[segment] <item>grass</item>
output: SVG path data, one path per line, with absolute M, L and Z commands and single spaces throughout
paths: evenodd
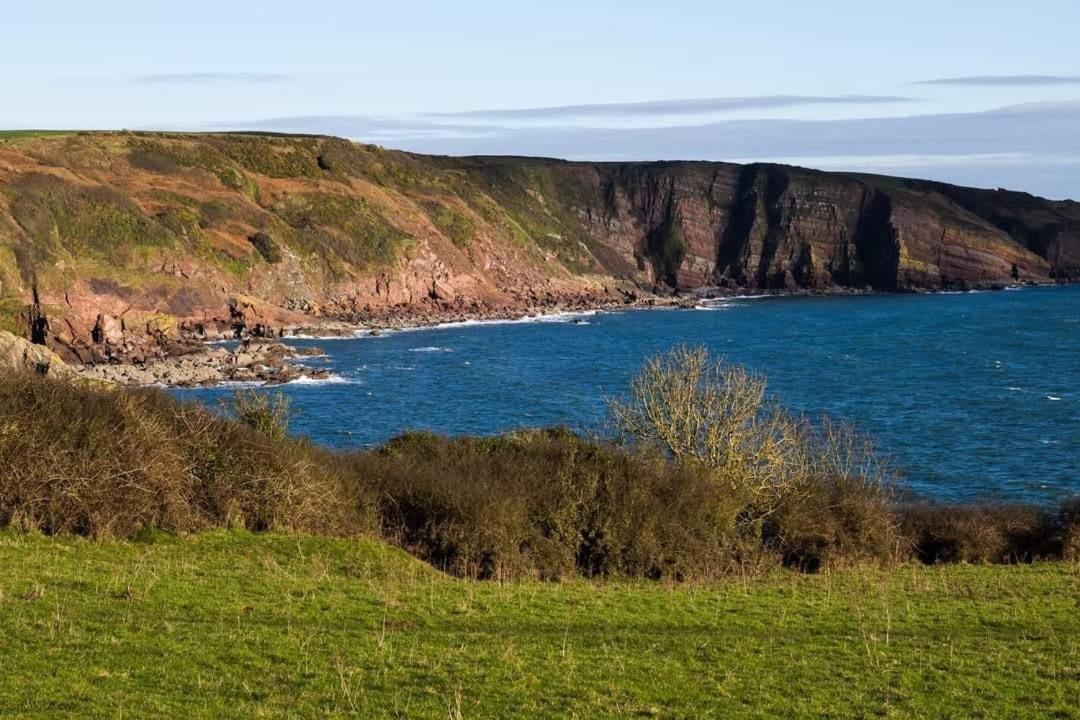
M 0 716 L 9 717 L 600 717 L 931 717 L 1080 718 L 1075 699 L 1080 693 L 1080 565 L 1059 563 L 1018 566 L 953 566 L 850 570 L 810 576 L 781 571 L 755 580 L 672 587 L 646 582 L 494 583 L 449 579 L 403 553 L 376 542 L 217 531 L 184 538 L 151 534 L 145 543 L 56 538 L 0 532 Z
M 45 137 L 61 136 L 74 134 L 76 131 L 62 130 L 37 130 L 30 129 L 26 130 L 0 130 L 0 141 L 33 139 Z

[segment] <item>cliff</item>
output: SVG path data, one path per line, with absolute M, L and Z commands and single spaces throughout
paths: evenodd
M 264 334 L 336 320 L 385 322 L 627 302 L 644 293 L 702 289 L 839 289 L 916 290 L 1076 279 L 1080 274 L 1080 203 L 1042 200 L 1022 193 L 980 190 L 905 179 L 819 172 L 786 166 L 709 163 L 581 163 L 519 158 L 450 158 L 413 155 L 327 137 L 236 134 L 78 133 L 0 133 L 0 326 L 49 343 L 69 359 L 86 360 L 143 352 L 148 344 L 166 349 L 180 337 L 210 337 L 229 332 Z

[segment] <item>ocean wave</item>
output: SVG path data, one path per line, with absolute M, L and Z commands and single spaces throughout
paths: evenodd
M 293 340 L 314 340 L 322 342 L 329 341 L 352 340 L 360 338 L 376 338 L 384 336 L 388 331 L 380 329 L 358 328 L 347 334 L 336 335 L 296 334 L 283 336 L 279 339 L 284 341 Z
M 1047 394 L 1046 399 L 1050 401 L 1060 401 L 1063 399 L 1062 398 L 1058 396 L 1048 395 Z
M 592 310 L 588 311 L 563 312 L 525 316 L 518 318 L 473 319 L 440 323 L 428 326 L 421 326 L 409 328 L 400 328 L 398 332 L 426 330 L 447 329 L 478 326 L 497 325 L 543 323 L 588 324 L 581 319 L 598 315 L 601 311 Z
M 449 348 L 434 346 L 423 346 L 425 347 L 411 348 L 407 351 L 411 352 L 453 352 L 453 348 Z
M 361 380 L 347 378 L 339 375 L 330 375 L 332 376 L 321 378 L 316 378 L 304 376 L 289 381 L 283 384 L 290 385 L 355 385 L 362 384 Z

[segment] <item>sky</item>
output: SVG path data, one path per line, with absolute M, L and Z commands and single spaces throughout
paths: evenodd
M 1080 4 L 1074 0 L 874 2 L 845 0 L 738 2 L 603 0 L 384 2 L 188 0 L 183 5 L 119 0 L 14 3 L 0 14 L 1 128 L 122 129 L 258 129 L 330 133 L 396 148 L 444 154 L 527 154 L 598 160 L 685 159 L 786 162 L 814 167 L 908 175 L 981 186 L 1015 188 L 1054 198 L 1080 197 Z

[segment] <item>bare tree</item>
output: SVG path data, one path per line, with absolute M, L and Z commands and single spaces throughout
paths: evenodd
M 715 474 L 717 482 L 723 482 L 762 513 L 769 513 L 782 500 L 793 501 L 815 481 L 835 481 L 842 478 L 877 479 L 882 474 L 871 449 L 845 426 L 826 422 L 816 429 L 807 422 L 793 417 L 767 398 L 765 378 L 714 359 L 706 349 L 681 346 L 646 362 L 640 374 L 632 380 L 628 398 L 609 400 L 609 408 L 618 432 L 630 442 L 659 450 L 674 461 L 695 463 Z

